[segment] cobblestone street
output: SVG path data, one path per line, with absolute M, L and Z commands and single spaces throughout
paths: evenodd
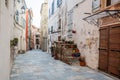
M 34 51 L 30 51 L 25 54 L 20 54 L 22 55 L 17 56 L 15 61 L 14 64 L 11 75 L 11 80 L 115 80 L 113 79 L 108 77 L 102 74 L 92 70 L 86 67 L 79 67 L 81 66 L 75 67 L 71 66 L 64 63 L 58 60 L 55 60 L 48 54 L 39 50 L 32 50 Z

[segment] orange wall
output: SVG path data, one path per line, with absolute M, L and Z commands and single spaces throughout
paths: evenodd
M 28 50 L 28 8 L 26 11 L 26 50 Z

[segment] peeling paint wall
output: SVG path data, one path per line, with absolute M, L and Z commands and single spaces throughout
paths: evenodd
M 98 68 L 99 52 L 98 50 L 99 46 L 99 28 L 96 26 L 89 24 L 82 19 L 85 17 L 90 15 L 84 14 L 85 13 L 91 13 L 92 9 L 92 0 L 86 0 L 86 1 L 81 4 L 80 4 L 76 7 L 73 9 L 73 30 L 74 30 L 77 32 L 73 34 L 73 39 L 76 44 L 77 42 L 77 45 L 83 57 L 84 55 L 86 60 L 87 66 L 88 66 L 94 69 L 97 69 Z
M 62 33 L 60 34 L 52 34 L 50 39 L 52 40 L 50 41 L 57 41 L 57 37 L 62 34 L 63 37 L 67 35 L 68 35 L 68 28 L 69 28 L 68 24 L 68 20 L 71 19 L 72 19 L 72 30 L 76 31 L 76 33 L 72 34 L 72 37 L 74 41 L 77 45 L 83 57 L 84 55 L 86 60 L 87 66 L 88 66 L 94 69 L 97 69 L 98 68 L 99 52 L 98 50 L 99 46 L 99 28 L 97 26 L 89 24 L 85 21 L 82 19 L 90 15 L 84 13 L 92 13 L 92 0 L 73 0 L 75 1 L 71 0 L 66 0 L 66 4 L 64 0 L 63 4 L 60 9 L 55 8 L 55 12 L 54 15 L 52 15 L 49 19 L 49 27 L 50 29 L 52 25 L 55 28 L 52 30 L 57 30 L 58 27 L 57 22 L 59 19 L 59 14 L 62 16 L 60 16 L 63 22 L 61 23 L 62 25 Z M 69 17 L 68 15 L 71 10 L 73 10 L 72 16 L 74 17 L 71 18 L 67 18 Z M 50 7 L 52 0 L 49 5 L 49 9 L 51 7 L 51 5 Z M 64 5 L 67 4 L 67 6 Z

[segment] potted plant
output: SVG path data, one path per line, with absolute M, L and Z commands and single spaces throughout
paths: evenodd
M 18 38 L 14 38 L 13 43 L 14 41 L 14 46 L 17 46 L 18 42 Z
M 86 64 L 85 59 L 86 58 L 82 56 L 79 58 L 80 64 L 80 66 L 85 66 Z
M 13 47 L 14 45 L 14 41 L 12 40 L 10 40 L 10 47 Z

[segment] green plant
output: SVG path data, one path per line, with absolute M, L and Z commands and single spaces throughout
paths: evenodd
M 10 46 L 17 46 L 18 42 L 18 38 L 14 38 L 13 40 L 10 40 Z
M 13 43 L 14 41 L 14 46 L 17 46 L 18 42 L 18 38 L 14 38 Z
M 12 40 L 10 40 L 10 45 L 11 47 L 14 46 L 14 41 Z
M 79 61 L 81 62 L 85 62 L 85 57 L 80 56 Z

